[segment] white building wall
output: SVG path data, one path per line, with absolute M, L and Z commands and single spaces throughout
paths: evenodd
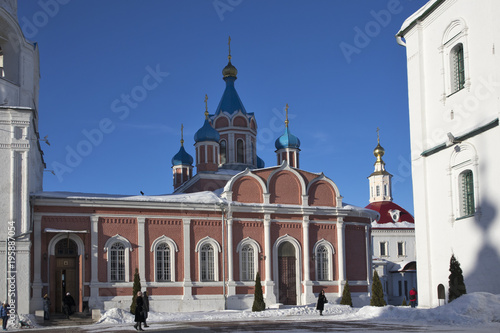
M 447 142 L 449 132 L 455 137 L 459 137 L 499 118 L 500 77 L 499 54 L 500 39 L 498 17 L 500 13 L 500 2 L 494 0 L 482 1 L 479 7 L 475 2 L 464 0 L 434 1 L 427 5 L 428 13 L 423 17 L 419 11 L 407 20 L 399 34 L 405 38 L 408 64 L 408 80 L 414 200 L 416 226 L 419 302 L 421 306 L 433 307 L 439 305 L 437 297 L 437 286 L 442 283 L 448 289 L 449 261 L 454 253 L 463 270 L 467 292 L 488 291 L 496 294 L 500 293 L 500 285 L 496 280 L 500 272 L 500 246 L 497 240 L 500 235 L 500 215 L 498 211 L 500 199 L 499 182 L 500 159 L 496 148 L 500 137 L 500 130 L 498 126 L 467 139 L 462 143 L 477 153 L 470 163 L 474 173 L 476 201 L 476 214 L 472 217 L 457 220 L 458 185 L 451 167 L 453 154 L 458 144 L 453 144 L 425 157 L 420 154 Z M 450 88 L 449 53 L 450 45 L 463 42 L 466 81 L 464 89 L 452 94 Z M 408 25 L 412 22 L 416 23 L 412 28 Z

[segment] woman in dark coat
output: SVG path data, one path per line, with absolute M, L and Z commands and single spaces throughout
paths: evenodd
M 324 291 L 322 290 L 319 295 L 318 298 L 316 309 L 319 310 L 321 316 L 324 309 L 324 304 L 328 302 L 325 295 Z
M 144 302 L 142 296 L 142 292 L 138 291 L 137 294 L 136 301 L 135 316 L 135 320 L 136 324 L 134 326 L 135 329 L 139 331 L 143 331 L 142 326 L 141 328 L 142 323 L 144 320 L 144 308 L 143 310 Z
M 146 322 L 147 318 L 148 318 L 149 306 L 149 301 L 147 291 L 144 291 L 142 298 L 143 298 L 143 307 L 144 327 L 149 327 Z

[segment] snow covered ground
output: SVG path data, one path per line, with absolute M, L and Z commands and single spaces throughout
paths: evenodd
M 397 306 L 350 308 L 352 307 L 333 304 L 325 304 L 324 316 L 320 317 L 313 304 L 305 306 L 288 307 L 284 309 L 270 309 L 262 312 L 240 311 L 233 310 L 189 313 L 163 313 L 153 312 L 149 313 L 148 322 L 152 328 L 173 328 L 177 323 L 215 321 L 238 322 L 277 321 L 281 320 L 292 321 L 315 321 L 320 328 L 322 321 L 357 322 L 362 321 L 374 323 L 380 323 L 416 326 L 426 326 L 426 332 L 500 332 L 500 295 L 495 295 L 488 293 L 472 293 L 463 296 L 446 305 L 431 309 L 425 309 Z M 132 327 L 134 318 L 128 311 L 117 309 L 111 309 L 102 314 L 101 320 L 96 324 L 78 327 L 85 332 L 133 331 Z M 346 332 L 375 332 L 372 330 L 354 328 L 342 330 Z M 303 329 L 287 330 L 289 331 L 287 332 L 307 332 Z M 39 328 L 44 330 L 49 328 Z

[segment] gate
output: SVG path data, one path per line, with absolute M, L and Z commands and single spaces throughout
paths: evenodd
M 285 305 L 297 305 L 296 280 L 296 264 L 295 249 L 291 243 L 285 242 L 280 246 L 278 251 L 279 283 L 279 302 Z

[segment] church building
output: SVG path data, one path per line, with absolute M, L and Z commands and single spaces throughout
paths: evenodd
M 287 116 L 285 132 L 275 141 L 277 165 L 266 167 L 256 152 L 257 114 L 246 110 L 234 87 L 238 70 L 232 65 L 230 51 L 228 64 L 222 71 L 225 88 L 217 108 L 211 114 L 205 102 L 205 118 L 200 117 L 201 126 L 194 136 L 194 158 L 186 151 L 182 133 L 179 151 L 172 159 L 173 195 L 140 196 L 79 193 L 47 192 L 42 190 L 44 163 L 40 142 L 38 131 L 38 117 L 43 115 L 38 109 L 39 70 L 37 45 L 25 40 L 16 17 L 16 0 L 0 1 L 0 43 L 3 66 L 0 81 L 0 144 L 1 182 L 0 200 L 1 228 L 10 232 L 0 235 L 1 266 L 6 268 L 9 251 L 16 251 L 16 272 L 2 272 L 0 291 L 19 313 L 31 313 L 42 309 L 42 296 L 48 294 L 52 300 L 52 312 L 62 312 L 62 296 L 69 291 L 74 296 L 78 311 L 94 309 L 129 308 L 135 271 L 139 274 L 142 286 L 150 295 L 151 310 L 161 312 L 232 309 L 247 309 L 252 307 L 256 274 L 260 273 L 266 305 L 273 308 L 282 305 L 303 305 L 315 302 L 318 293 L 324 289 L 332 303 L 341 297 L 344 285 L 348 280 L 355 305 L 368 304 L 371 284 L 371 223 L 379 218 L 376 211 L 344 204 L 340 190 L 332 179 L 323 174 L 300 169 L 300 140 L 292 134 Z

